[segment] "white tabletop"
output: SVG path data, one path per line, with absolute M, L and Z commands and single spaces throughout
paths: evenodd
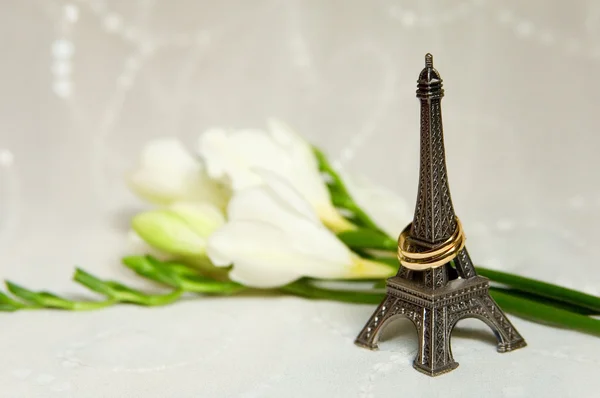
M 89 294 L 69 280 L 75 264 L 103 277 L 112 277 L 143 288 L 152 288 L 120 266 L 119 258 L 128 252 L 126 236 L 130 216 L 144 207 L 125 187 L 122 175 L 134 165 L 141 146 L 151 138 L 172 135 L 191 145 L 208 126 L 263 127 L 266 116 L 278 116 L 325 150 L 340 168 L 363 175 L 397 192 L 412 207 L 416 192 L 418 160 L 418 103 L 413 94 L 425 52 L 432 52 L 447 89 L 443 104 L 449 174 L 455 207 L 462 220 L 474 262 L 600 294 L 600 274 L 596 257 L 600 218 L 599 135 L 600 3 L 581 0 L 552 6 L 544 2 L 451 1 L 442 3 L 383 0 L 372 2 L 229 1 L 225 2 L 6 0 L 0 13 L 0 212 L 0 276 L 32 288 L 68 295 Z M 433 380 L 411 369 L 417 343 L 415 334 L 405 322 L 386 330 L 380 352 L 369 352 L 351 344 L 371 313 L 373 306 L 310 301 L 289 297 L 194 298 L 162 308 L 117 307 L 89 313 L 46 311 L 0 314 L 0 397 L 469 397 L 597 396 L 600 389 L 600 341 L 596 338 L 512 318 L 530 346 L 508 354 L 496 354 L 492 335 L 484 324 L 472 319 L 458 324 L 452 347 L 459 369 Z

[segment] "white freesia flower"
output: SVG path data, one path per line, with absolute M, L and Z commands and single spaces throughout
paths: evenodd
M 205 201 L 225 209 L 229 194 L 226 189 L 219 183 L 209 178 L 200 160 L 195 158 L 186 150 L 181 142 L 173 138 L 164 138 L 151 141 L 144 146 L 139 161 L 139 167 L 128 176 L 128 183 L 131 189 L 142 198 L 156 204 L 168 205 L 177 201 Z
M 229 221 L 208 238 L 207 254 L 215 266 L 234 266 L 229 275 L 231 279 L 248 286 L 267 288 L 282 286 L 304 276 L 319 278 L 383 278 L 393 274 L 393 270 L 387 265 L 366 260 L 354 254 L 329 230 L 320 221 L 314 210 L 294 188 L 288 185 L 286 181 L 272 175 L 261 173 L 263 184 L 242 190 L 235 194 L 229 204 L 228 211 Z
M 229 131 L 218 128 L 209 129 L 199 138 L 199 151 L 206 164 L 208 173 L 211 177 L 228 181 L 234 192 L 261 184 L 263 180 L 259 171 L 264 169 L 281 177 L 300 194 L 302 198 L 310 204 L 319 217 L 327 226 L 336 231 L 351 229 L 353 225 L 343 218 L 332 204 L 328 190 L 319 172 L 317 160 L 310 145 L 287 126 L 281 122 L 271 119 L 268 123 L 268 132 L 257 130 L 243 130 Z
M 223 225 L 225 221 L 224 216 L 218 208 L 208 203 L 178 202 L 166 208 L 141 213 L 135 216 L 132 221 L 132 227 L 136 234 L 147 244 L 158 251 L 171 255 L 190 258 L 206 256 L 206 240 L 210 234 Z
M 132 228 L 127 234 L 127 251 L 129 255 L 150 255 L 160 260 L 166 261 L 171 258 L 171 256 L 158 250 L 151 246 L 138 235 Z
M 354 200 L 361 209 L 366 212 L 373 222 L 391 237 L 397 237 L 400 233 L 412 219 L 412 215 L 406 200 L 385 187 L 373 184 L 368 179 L 358 176 L 343 174 L 343 179 L 347 189 Z

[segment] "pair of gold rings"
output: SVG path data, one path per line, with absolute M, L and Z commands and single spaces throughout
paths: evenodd
M 456 221 L 457 227 L 452 236 L 442 243 L 437 248 L 429 250 L 416 252 L 411 247 L 409 240 L 409 236 L 412 224 L 409 224 L 401 233 L 398 240 L 398 258 L 401 264 L 408 269 L 420 271 L 441 266 L 453 260 L 464 247 L 466 238 L 464 234 L 460 220 L 456 216 Z

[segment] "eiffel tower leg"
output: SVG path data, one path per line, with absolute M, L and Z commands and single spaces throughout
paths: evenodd
M 448 320 L 447 309 L 444 305 L 440 307 L 425 308 L 423 312 L 422 325 L 420 329 L 420 345 L 418 353 L 413 366 L 418 370 L 430 376 L 436 376 L 450 371 L 456 368 L 459 364 L 453 360 L 450 344 L 450 330 Z
M 379 333 L 383 325 L 392 312 L 390 310 L 396 301 L 392 296 L 388 295 L 386 297 L 378 307 L 360 333 L 355 341 L 355 344 L 375 351 L 378 347 L 377 342 Z
M 489 320 L 490 324 L 498 340 L 497 352 L 507 352 L 526 346 L 526 342 L 492 298 L 487 293 L 479 299 L 484 309 L 484 317 Z
M 466 279 L 471 278 L 477 275 L 473 264 L 467 251 L 466 247 L 460 251 L 455 259 L 456 268 L 458 273 L 461 278 Z
M 378 341 L 379 335 L 386 323 L 394 317 L 403 316 L 411 320 L 419 330 L 421 318 L 420 315 L 422 309 L 415 305 L 404 301 L 402 299 L 388 294 L 371 317 L 360 333 L 355 341 L 356 345 L 373 350 L 378 349 Z
M 401 265 L 399 265 L 399 268 L 397 273 L 397 277 L 403 278 L 408 280 L 411 279 L 411 271 L 407 268 Z

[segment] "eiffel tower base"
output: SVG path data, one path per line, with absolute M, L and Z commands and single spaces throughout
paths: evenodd
M 465 318 L 478 318 L 487 324 L 493 331 L 498 341 L 497 352 L 508 352 L 526 345 L 525 341 L 510 322 L 489 294 L 489 279 L 475 275 L 467 279 L 460 278 L 449 281 L 438 289 L 428 289 L 402 277 L 398 276 L 388 279 L 386 297 L 371 317 L 355 341 L 357 345 L 373 350 L 378 348 L 377 342 L 380 332 L 389 322 L 398 317 L 405 317 L 411 320 L 417 329 L 419 340 L 418 353 L 414 361 L 414 369 L 431 376 L 435 376 L 446 373 L 456 368 L 459 364 L 453 360 L 450 341 L 452 331 L 458 321 Z

